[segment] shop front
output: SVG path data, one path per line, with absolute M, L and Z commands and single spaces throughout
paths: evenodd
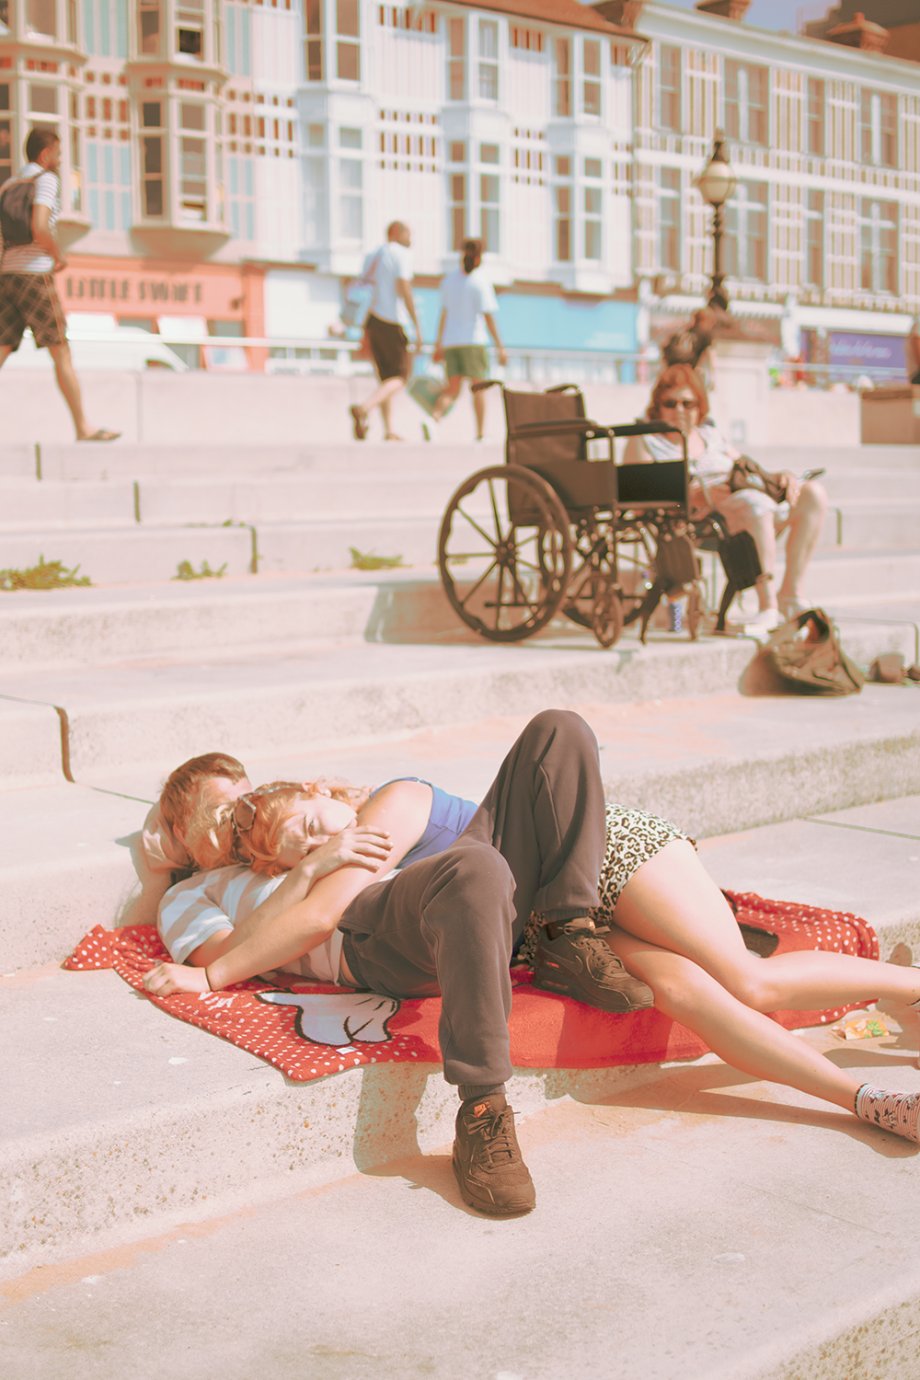
M 633 382 L 635 377 L 635 359 L 638 349 L 638 307 L 635 302 L 543 291 L 528 291 L 515 287 L 498 290 L 498 322 L 503 341 L 509 348 L 519 352 L 534 351 L 534 364 L 555 352 L 566 352 L 569 358 L 580 354 L 583 376 L 598 381 Z M 566 374 L 565 361 L 560 361 L 559 370 Z
M 264 336 L 263 270 L 255 265 L 200 264 L 184 266 L 147 259 L 120 259 L 73 255 L 56 280 L 65 311 L 73 324 L 104 316 L 116 332 L 122 326 L 142 329 L 160 337 L 191 367 L 213 369 L 262 368 L 266 351 L 255 347 L 244 349 L 232 343 L 235 338 Z M 225 337 L 227 345 L 205 344 L 206 337 Z

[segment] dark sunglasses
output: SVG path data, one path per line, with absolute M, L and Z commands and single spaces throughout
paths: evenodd
M 700 404 L 694 399 L 689 399 L 680 398 L 676 399 L 665 399 L 660 401 L 659 405 L 662 410 L 674 410 L 682 408 L 686 410 L 698 410 Z
M 234 835 L 238 838 L 252 829 L 257 813 L 257 801 L 281 790 L 288 790 L 297 783 L 279 782 L 259 787 L 237 798 L 232 807 L 231 814 L 231 823 Z

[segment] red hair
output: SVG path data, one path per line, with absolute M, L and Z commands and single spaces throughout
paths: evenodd
M 274 877 L 286 869 L 278 862 L 281 835 L 291 809 L 300 797 L 314 798 L 323 794 L 349 805 L 358 811 L 370 795 L 369 788 L 352 786 L 348 783 L 321 779 L 311 782 L 276 782 L 259 788 L 250 795 L 242 798 L 253 805 L 255 812 L 251 826 L 247 830 L 232 829 L 233 806 L 229 807 L 228 816 L 233 834 L 234 856 L 231 860 L 248 862 L 253 871 Z
M 649 420 L 662 420 L 660 402 L 664 394 L 680 389 L 686 389 L 693 393 L 698 406 L 698 413 L 700 422 L 709 415 L 709 403 L 707 391 L 697 371 L 689 364 L 674 364 L 666 367 L 658 377 L 654 385 L 646 415 Z

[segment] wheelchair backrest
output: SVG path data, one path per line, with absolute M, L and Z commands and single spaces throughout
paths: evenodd
M 503 388 L 503 397 L 507 429 L 506 458 L 508 462 L 531 468 L 537 468 L 554 461 L 577 461 L 586 459 L 586 448 L 584 438 L 575 431 L 534 437 L 520 432 L 519 427 L 535 424 L 585 420 L 584 400 L 581 392 L 575 389 L 550 392 L 518 392 Z

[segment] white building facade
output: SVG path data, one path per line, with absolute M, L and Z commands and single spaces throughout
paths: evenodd
M 377 3 L 373 0 L 0 0 L 0 180 L 16 168 L 30 126 L 55 123 L 64 138 L 62 238 L 72 261 L 61 285 L 68 310 L 104 313 L 126 323 L 222 334 L 321 338 L 337 314 L 345 284 L 394 218 L 412 226 L 418 295 L 426 336 L 435 333 L 438 281 L 467 236 L 482 238 L 499 295 L 502 331 L 509 345 L 630 354 L 705 299 L 711 266 L 710 214 L 694 185 L 718 128 L 724 128 L 739 187 L 728 208 L 725 244 L 732 307 L 758 331 L 857 363 L 893 356 L 920 299 L 920 66 L 861 46 L 759 30 L 727 15 L 744 11 L 742 0 L 700 0 L 707 13 L 636 0 L 510 0 Z
M 677 10 L 665 4 L 630 5 L 631 15 L 648 42 L 635 74 L 635 271 L 651 313 L 652 332 L 660 338 L 705 297 L 712 268 L 711 213 L 693 183 L 710 153 L 715 131 L 722 128 L 739 185 L 726 210 L 724 257 L 733 311 L 742 319 L 770 323 L 763 332 L 788 349 L 795 338 L 804 357 L 851 367 L 903 367 L 903 339 L 920 305 L 920 66 L 849 44 L 865 38 L 851 30 L 830 41 L 759 30 L 721 14 Z M 600 4 L 600 11 L 620 15 L 623 5 Z M 711 8 L 745 10 L 728 2 Z

